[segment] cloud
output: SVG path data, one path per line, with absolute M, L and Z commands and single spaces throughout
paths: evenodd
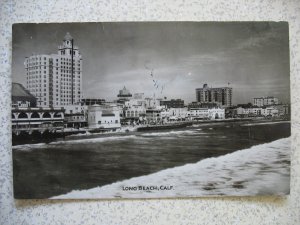
M 283 40 L 281 32 L 281 30 L 275 28 L 271 28 L 260 32 L 254 33 L 252 31 L 252 35 L 248 36 L 250 37 L 245 39 L 237 39 L 235 42 L 235 49 L 239 50 L 256 48 L 259 47 L 264 47 L 272 45 L 280 46 L 281 45 Z
M 190 67 L 197 66 L 208 65 L 225 62 L 229 60 L 224 51 L 218 51 L 220 52 L 208 53 L 192 55 L 188 57 L 183 59 L 182 62 L 185 67 Z

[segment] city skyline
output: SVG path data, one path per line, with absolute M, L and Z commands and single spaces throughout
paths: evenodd
M 290 103 L 288 29 L 287 23 L 244 22 L 240 23 L 205 23 L 161 22 L 157 23 L 98 23 L 64 24 L 21 24 L 13 26 L 13 63 L 12 72 L 13 81 L 25 84 L 25 70 L 24 65 L 25 57 L 34 54 L 55 54 L 67 31 L 74 37 L 75 45 L 79 47 L 84 61 L 83 68 L 83 98 L 93 97 L 103 98 L 109 101 L 116 99 L 119 90 L 124 86 L 132 93 L 143 92 L 147 96 L 152 97 L 154 93 L 156 97 L 180 98 L 188 102 L 196 101 L 195 88 L 201 88 L 205 82 L 214 87 L 222 87 L 230 85 L 233 89 L 233 104 L 252 102 L 254 97 L 267 96 L 277 97 L 283 102 Z

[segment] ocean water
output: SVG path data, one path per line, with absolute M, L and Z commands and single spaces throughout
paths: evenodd
M 251 124 L 250 123 L 223 123 L 195 125 L 184 129 L 164 130 L 153 132 L 138 132 L 83 135 L 69 137 L 64 140 L 56 140 L 56 142 L 14 146 L 13 151 L 14 185 L 15 198 L 49 198 L 57 196 L 59 198 L 101 198 L 124 197 L 182 197 L 212 195 L 227 195 L 288 194 L 289 190 L 290 140 L 290 122 L 278 123 Z M 168 187 L 172 186 L 171 190 L 153 190 L 135 191 L 122 190 L 123 188 L 136 186 L 155 187 L 161 185 Z
M 102 198 L 147 198 L 172 197 L 221 196 L 219 195 L 237 196 L 272 195 L 282 195 L 289 194 L 290 156 L 290 138 L 283 138 L 270 143 L 257 145 L 247 149 L 241 150 L 218 157 L 208 158 L 195 163 L 163 170 L 149 175 L 133 178 L 107 185 L 86 190 L 74 190 L 66 194 L 53 197 L 53 199 L 66 199 L 81 198 L 85 199 Z M 136 190 L 124 190 L 124 187 L 136 188 Z M 172 187 L 170 190 L 166 187 Z M 144 191 L 148 187 L 149 190 Z

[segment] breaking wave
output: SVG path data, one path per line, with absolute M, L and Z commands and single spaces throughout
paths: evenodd
M 247 149 L 241 150 L 222 156 L 214 158 L 207 158 L 196 163 L 167 169 L 148 175 L 142 176 L 87 190 L 75 190 L 63 195 L 52 197 L 56 199 L 62 199 L 71 198 L 75 199 L 82 198 L 146 198 L 169 197 L 186 197 L 216 195 L 242 196 L 263 195 L 283 195 L 289 193 L 290 165 L 290 138 L 284 138 L 269 143 L 257 145 Z M 153 186 L 158 185 L 173 186 L 172 190 L 155 190 L 145 191 L 139 190 L 123 191 L 123 187 Z
M 175 131 L 161 132 L 154 132 L 141 134 L 140 136 L 167 136 L 181 135 L 188 134 L 193 134 L 198 133 L 194 130 L 183 130 L 179 131 Z
M 290 121 L 272 121 L 274 122 L 269 122 L 255 123 L 243 124 L 239 126 L 253 126 L 266 125 L 279 124 L 286 123 L 290 123 Z
M 38 149 L 44 149 L 53 146 L 64 144 L 69 144 L 88 143 L 96 143 L 112 141 L 117 141 L 129 139 L 139 139 L 143 137 L 141 137 L 134 135 L 124 135 L 120 136 L 110 136 L 94 138 L 79 139 L 75 140 L 77 139 L 59 141 L 48 143 L 31 144 L 19 145 L 13 146 L 13 149 L 16 150 L 28 151 Z

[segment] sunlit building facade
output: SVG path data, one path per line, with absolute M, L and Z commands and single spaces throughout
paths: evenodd
M 74 46 L 74 41 L 71 35 L 68 33 L 64 36 L 63 45 L 58 47 L 58 53 L 49 55 L 45 54 L 34 55 L 27 57 L 24 63 L 26 71 L 26 87 L 37 99 L 37 106 L 44 107 L 57 107 L 76 104 L 80 103 L 82 96 L 82 57 L 77 46 Z

